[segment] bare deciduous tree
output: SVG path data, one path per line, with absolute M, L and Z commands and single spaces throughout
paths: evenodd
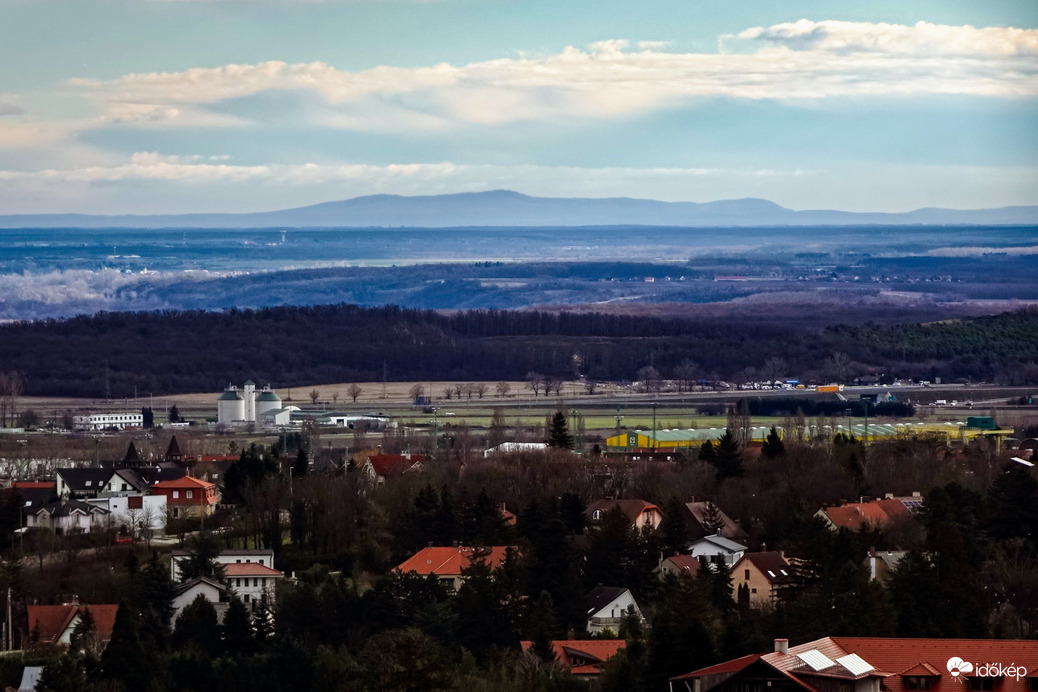
M 363 391 L 362 387 L 355 383 L 348 385 L 346 391 L 351 398 L 354 404 L 355 403 Z
M 545 383 L 544 377 L 538 373 L 531 371 L 526 374 L 527 386 L 533 393 L 536 398 Z
M 311 400 L 312 404 L 316 404 L 317 401 L 320 395 L 320 391 L 315 388 L 309 392 L 309 397 Z
M 510 383 L 504 381 L 500 381 L 495 386 L 495 390 L 498 395 L 502 398 L 506 397 L 510 393 L 511 389 Z

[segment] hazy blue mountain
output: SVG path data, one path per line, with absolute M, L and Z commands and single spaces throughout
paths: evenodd
M 430 228 L 451 227 L 525 227 L 631 225 L 695 227 L 756 226 L 913 225 L 1013 225 L 1038 224 L 1038 206 L 1003 207 L 998 209 L 964 210 L 929 208 L 903 213 L 861 213 L 826 210 L 795 211 L 766 200 L 752 198 L 701 203 L 622 198 L 543 198 L 501 190 L 485 192 L 427 196 L 376 195 L 271 212 L 235 214 L 131 215 L 108 216 L 73 214 L 17 215 L 0 216 L 0 227 L 7 228 L 127 228 L 403 227 Z

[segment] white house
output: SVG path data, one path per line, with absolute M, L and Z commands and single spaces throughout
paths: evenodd
M 79 500 L 70 500 L 66 499 L 46 505 L 35 512 L 26 516 L 26 523 L 28 527 L 37 527 L 48 528 L 59 534 L 87 533 L 96 527 L 104 527 L 111 513 L 104 509 Z
M 165 495 L 141 495 L 117 495 L 87 499 L 88 503 L 108 511 L 113 525 L 116 529 L 125 527 L 133 536 L 146 529 L 153 535 L 163 535 L 165 531 L 167 512 L 167 499 Z
M 273 568 L 273 551 L 266 549 L 239 549 L 222 551 L 216 559 L 219 564 L 223 565 L 226 582 L 234 593 L 253 611 L 262 603 L 273 604 L 276 583 L 284 577 L 284 573 Z M 178 549 L 171 553 L 171 575 L 174 582 L 180 582 L 180 561 L 187 559 L 190 553 L 186 550 Z
M 690 554 L 695 558 L 705 557 L 709 564 L 723 564 L 730 568 L 745 554 L 747 547 L 737 542 L 722 536 L 713 535 L 704 537 L 695 541 L 690 544 Z
M 622 619 L 627 612 L 629 608 L 633 608 L 635 614 L 644 624 L 644 616 L 629 589 L 618 587 L 609 587 L 599 586 L 592 591 L 588 598 L 589 605 L 587 613 L 588 618 L 587 631 L 592 634 L 598 634 L 608 627 L 615 633 L 619 632 Z
M 204 596 L 214 607 L 221 622 L 228 606 L 227 589 L 223 584 L 205 577 L 197 577 L 174 587 L 172 601 L 174 622 L 182 610 L 200 595 Z

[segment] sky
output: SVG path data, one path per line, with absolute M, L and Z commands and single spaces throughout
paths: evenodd
M 552 197 L 632 197 L 695 202 L 759 196 L 790 208 L 897 212 L 924 207 L 979 208 L 1038 204 L 1038 3 L 1033 0 L 785 0 L 289 0 L 0 0 L 0 213 L 158 213 L 264 211 L 372 194 L 423 195 L 501 189 Z

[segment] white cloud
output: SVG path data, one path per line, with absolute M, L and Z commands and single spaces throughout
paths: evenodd
M 695 98 L 776 99 L 818 99 L 846 96 L 966 95 L 1003 98 L 1038 96 L 1038 30 L 924 24 L 908 25 L 803 20 L 793 23 L 748 29 L 737 35 L 722 37 L 722 53 L 669 53 L 661 42 L 640 42 L 634 50 L 626 40 L 600 41 L 583 50 L 570 46 L 551 56 L 503 58 L 457 66 L 444 63 L 416 68 L 381 66 L 351 73 L 321 62 L 290 64 L 278 61 L 171 72 L 130 74 L 111 81 L 72 79 L 71 85 L 107 105 L 105 121 L 149 126 L 219 126 L 240 124 L 243 120 L 214 112 L 214 104 L 273 91 L 315 93 L 325 105 L 314 109 L 313 122 L 332 127 L 362 130 L 441 129 L 464 123 L 495 124 L 514 121 L 612 117 L 679 105 Z

